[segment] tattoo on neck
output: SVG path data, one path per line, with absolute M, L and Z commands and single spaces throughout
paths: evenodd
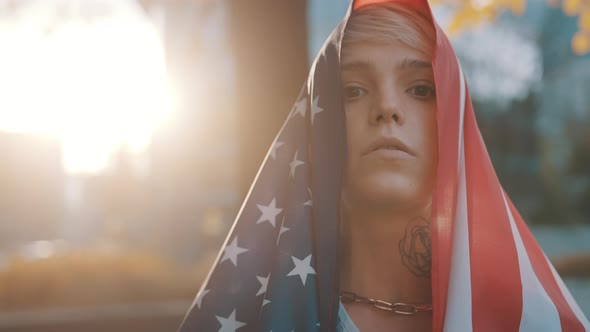
M 430 278 L 431 274 L 431 246 L 430 225 L 430 221 L 421 217 L 416 217 L 408 222 L 404 236 L 399 243 L 399 248 L 403 264 L 415 275 L 419 277 Z

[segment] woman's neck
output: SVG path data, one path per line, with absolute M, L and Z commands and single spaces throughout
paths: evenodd
M 401 302 L 425 304 L 430 304 L 432 300 L 430 279 L 431 257 L 430 222 L 430 206 L 415 213 L 375 213 L 376 210 L 347 208 L 343 214 L 344 218 L 342 234 L 343 255 L 341 269 L 341 290 L 354 292 L 359 295 L 392 302 Z

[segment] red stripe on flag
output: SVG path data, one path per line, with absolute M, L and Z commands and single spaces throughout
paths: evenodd
M 522 311 L 522 286 L 517 251 L 499 183 L 483 140 L 480 134 L 469 97 L 468 96 L 465 114 L 465 154 L 467 185 L 467 206 L 470 237 L 472 302 L 473 326 L 474 332 L 491 331 L 515 332 L 519 330 Z
M 560 318 L 562 332 L 584 332 L 585 330 L 582 324 L 574 313 L 572 309 L 567 302 L 556 281 L 541 248 L 517 211 L 509 197 L 506 197 L 519 232 L 535 273 L 540 282 L 555 305 Z

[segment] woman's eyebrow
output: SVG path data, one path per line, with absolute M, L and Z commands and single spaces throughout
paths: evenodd
M 361 60 L 353 60 L 355 61 L 346 62 L 342 64 L 341 65 L 341 71 L 351 71 L 355 70 L 362 71 L 362 70 L 366 71 L 375 69 L 376 67 L 375 63 L 373 61 Z
M 405 58 L 398 66 L 399 69 L 428 69 L 432 70 L 432 65 L 430 62 L 422 61 L 423 60 Z
M 376 64 L 371 60 L 355 60 L 341 64 L 341 71 L 352 71 L 356 70 L 361 71 L 365 71 L 376 70 Z M 432 70 L 432 63 L 428 62 L 422 60 L 409 58 L 404 58 L 396 67 L 401 70 L 410 69 L 428 69 Z

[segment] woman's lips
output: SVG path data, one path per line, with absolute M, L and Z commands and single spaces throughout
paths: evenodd
M 396 149 L 381 148 L 368 153 L 367 156 L 375 157 L 384 160 L 410 160 L 415 158 L 414 156 L 402 150 Z
M 401 140 L 396 137 L 390 136 L 391 137 L 385 136 L 380 136 L 369 145 L 367 147 L 363 152 L 363 154 L 368 154 L 380 149 L 400 150 L 414 157 L 413 151 Z

